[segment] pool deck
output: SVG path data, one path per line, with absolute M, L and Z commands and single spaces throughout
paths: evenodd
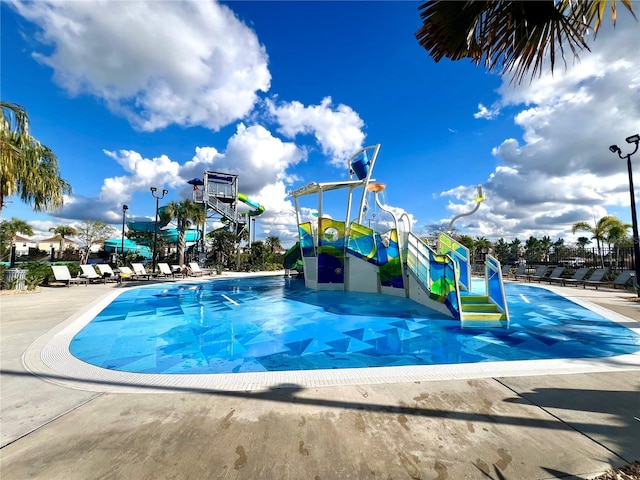
M 593 371 L 567 374 L 506 375 L 496 367 L 495 374 L 454 380 L 444 375 L 426 380 L 386 379 L 384 383 L 355 382 L 332 386 L 303 386 L 294 379 L 264 388 L 239 390 L 167 385 L 163 386 L 125 385 L 126 381 L 73 381 L 52 371 L 34 369 L 30 351 L 72 318 L 115 292 L 136 283 L 43 288 L 38 293 L 0 296 L 0 479 L 198 479 L 207 478 L 260 479 L 515 479 L 588 478 L 640 458 L 640 355 L 634 364 L 605 358 Z M 615 313 L 617 319 L 635 329 L 640 328 L 640 307 L 632 293 L 608 289 L 555 287 L 573 301 L 590 302 Z

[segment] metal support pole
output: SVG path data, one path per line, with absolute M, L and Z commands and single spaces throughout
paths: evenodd
M 633 244 L 635 271 L 634 287 L 638 296 L 640 297 L 640 284 L 638 283 L 640 280 L 640 240 L 638 232 L 638 224 L 636 211 L 631 156 L 637 152 L 640 142 L 640 133 L 626 138 L 626 142 L 630 144 L 635 144 L 634 150 L 626 155 L 622 155 L 621 149 L 616 145 L 610 145 L 609 150 L 613 153 L 617 153 L 621 159 L 626 159 L 628 172 L 631 209 L 633 237 Z
M 121 262 L 124 266 L 124 249 L 125 231 L 125 227 L 126 211 L 128 210 L 128 206 L 126 204 L 121 208 L 123 209 L 122 228 L 121 249 L 120 256 Z
M 165 189 L 162 190 L 162 195 L 157 197 L 155 193 L 157 190 L 156 186 L 150 188 L 152 195 L 156 200 L 155 213 L 154 235 L 153 242 L 152 265 L 152 272 L 154 273 L 156 272 L 157 254 L 157 235 L 159 219 L 158 218 L 159 204 L 159 200 L 163 198 L 169 191 Z
M 635 269 L 634 287 L 635 287 L 638 295 L 640 298 L 640 290 L 638 282 L 640 281 L 640 242 L 636 210 L 632 169 L 631 158 L 631 154 L 626 156 L 627 161 L 631 206 L 633 241 L 633 245 Z

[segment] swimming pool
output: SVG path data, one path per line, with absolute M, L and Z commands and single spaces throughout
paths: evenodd
M 148 374 L 209 374 L 431 365 L 470 364 L 481 362 L 610 357 L 640 352 L 640 335 L 546 289 L 520 284 L 506 284 L 511 320 L 510 329 L 461 329 L 460 323 L 406 299 L 372 294 L 307 290 L 301 280 L 267 277 L 151 286 L 127 291 L 116 298 L 74 336 L 69 347 L 71 354 L 86 363 L 110 370 Z M 474 290 L 484 284 L 474 282 Z

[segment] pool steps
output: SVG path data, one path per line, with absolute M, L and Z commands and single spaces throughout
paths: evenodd
M 462 322 L 480 322 L 483 326 L 487 326 L 487 323 L 502 323 L 506 318 L 505 314 L 500 310 L 496 304 L 492 303 L 486 295 L 476 295 L 471 294 L 467 295 L 461 295 L 461 317 Z

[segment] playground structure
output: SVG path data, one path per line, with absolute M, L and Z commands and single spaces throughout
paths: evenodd
M 189 229 L 186 233 L 186 243 L 199 244 L 198 252 L 204 254 L 204 241 L 207 231 L 211 232 L 221 228 L 233 232 L 239 237 L 245 230 L 249 230 L 249 247 L 251 243 L 251 219 L 256 216 L 261 215 L 265 210 L 263 206 L 248 198 L 245 194 L 238 192 L 238 175 L 206 171 L 203 180 L 195 178 L 187 182 L 193 186 L 193 202 L 205 205 L 207 221 L 203 226 L 202 231 L 195 229 Z M 168 227 L 170 221 L 161 221 L 157 222 L 153 221 L 137 221 L 127 222 L 127 226 L 131 231 L 153 233 L 157 228 L 158 236 L 171 245 L 177 243 L 179 234 L 178 229 Z M 147 246 L 138 244 L 130 239 L 124 239 L 124 246 L 120 237 L 105 241 L 104 246 L 105 250 L 110 253 L 133 252 L 145 258 L 152 258 L 151 249 Z M 251 210 L 244 212 L 238 210 L 239 202 L 248 206 Z M 215 222 L 222 223 L 223 227 L 213 228 Z M 162 212 L 165 207 L 160 207 L 158 217 L 162 219 Z
M 463 326 L 509 326 L 509 317 L 499 261 L 489 254 L 485 260 L 486 295 L 471 294 L 471 272 L 469 249 L 444 233 L 440 233 L 436 250 L 431 247 L 411 231 L 411 224 L 407 213 L 398 215 L 380 200 L 386 185 L 371 178 L 380 147 L 379 144 L 361 149 L 348 160 L 349 180 L 319 183 L 312 182 L 290 193 L 294 198 L 300 241 L 285 254 L 284 268 L 293 268 L 297 264 L 302 266 L 306 287 L 318 290 L 339 290 L 365 292 L 406 297 L 455 319 L 460 320 Z M 346 191 L 346 204 L 344 220 L 336 220 L 323 213 L 323 195 L 331 191 Z M 303 222 L 300 198 L 316 194 L 318 217 Z M 375 208 L 391 219 L 386 224 L 389 228 L 374 215 L 368 215 Z

